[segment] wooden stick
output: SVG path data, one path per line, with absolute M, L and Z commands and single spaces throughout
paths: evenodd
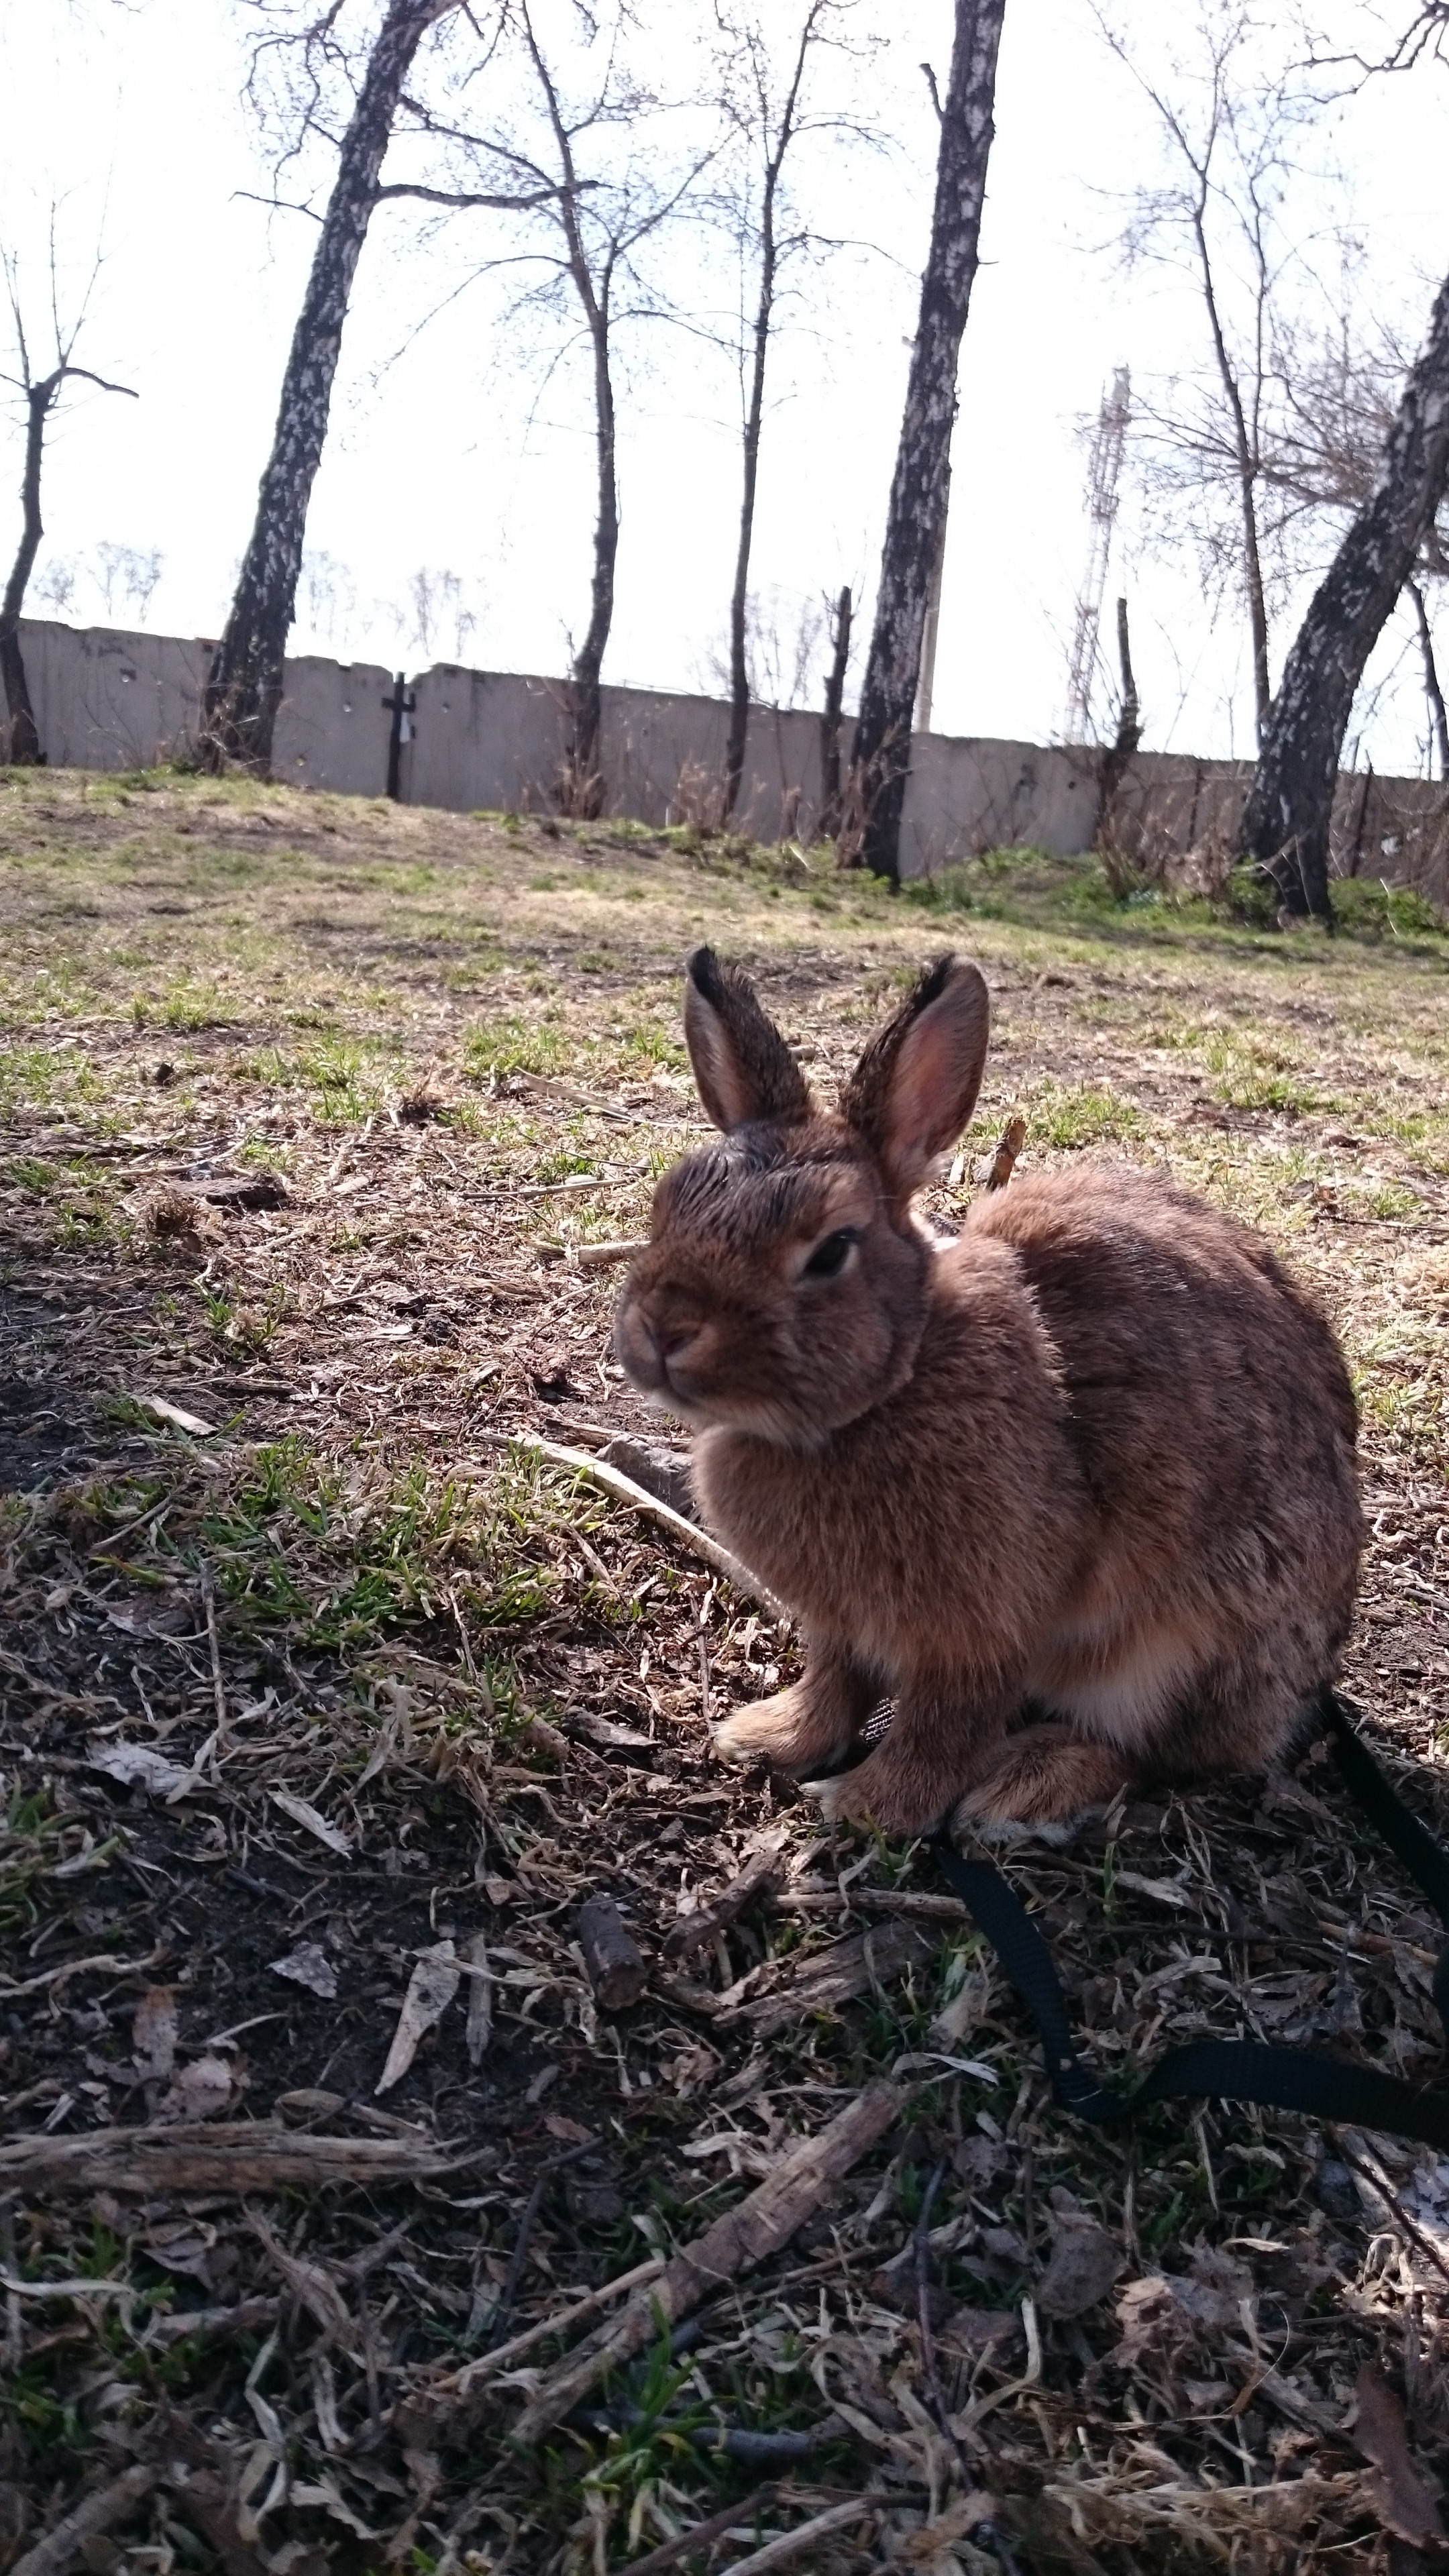
M 137 2503 L 157 2485 L 159 2472 L 152 2463 L 135 2463 L 104 2488 L 89 2495 L 14 2564 L 10 2576 L 61 2576 L 86 2540 L 104 2533 L 126 2518 Z
M 620 1241 L 584 1245 L 571 1249 L 568 1259 L 583 1268 L 612 1266 L 632 1259 L 646 1247 L 639 1241 Z
M 474 2389 L 540 2343 L 567 2332 L 619 2296 L 656 2278 L 665 2268 L 664 2257 L 654 2256 L 526 2329 L 461 2368 L 428 2391 L 429 2401 L 442 2397 L 465 2399 Z
M 676 1538 L 727 1578 L 735 1588 L 782 1621 L 790 1615 L 784 1607 L 736 1556 L 687 1518 L 649 1493 L 620 1470 L 607 1465 L 587 1452 L 556 1443 L 536 1435 L 513 1435 L 511 1445 L 534 1449 L 549 1462 L 566 1467 L 607 1494 L 654 1518 Z
M 513 2428 L 512 2441 L 527 2447 L 567 2416 L 609 2370 L 642 2350 L 662 2325 L 671 2326 L 708 2296 L 781 2249 L 893 2123 L 907 2095 L 900 2087 L 884 2081 L 868 2087 L 818 2135 L 801 2141 L 753 2192 L 674 2256 L 646 2295 L 635 2298 L 616 2323 L 583 2354 L 570 2359 L 542 2380 Z

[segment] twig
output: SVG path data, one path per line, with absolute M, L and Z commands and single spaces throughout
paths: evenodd
M 639 2352 L 662 2324 L 673 2325 L 706 2297 L 780 2249 L 894 2121 L 906 2096 L 901 2088 L 885 2081 L 868 2087 L 817 2136 L 801 2141 L 754 2191 L 675 2255 L 646 2296 L 634 2299 L 614 2326 L 585 2353 L 568 2361 L 540 2383 L 512 2430 L 514 2444 L 530 2445 L 567 2416 L 610 2369 Z
M 213 1577 L 209 1567 L 203 1565 L 200 1578 L 201 1592 L 206 1624 L 217 1725 L 222 1735 L 228 1730 L 229 1720 L 222 1674 Z
M 932 2406 L 942 2431 L 947 2432 L 947 2411 L 938 2376 L 930 2308 L 931 2272 L 929 2238 L 931 2211 L 946 2170 L 945 2161 L 936 2164 L 925 2187 L 914 2233 L 914 2269 L 923 2372 Z
M 841 2531 L 869 2516 L 873 2521 L 879 2510 L 878 2500 L 866 2496 L 858 2496 L 814 2516 L 791 2533 L 781 2534 L 745 2558 L 730 2562 L 720 2576 L 766 2576 L 766 2571 L 785 2565 L 834 2532 Z
M 1388 2205 L 1397 2221 L 1417 2248 L 1438 2270 L 1444 2279 L 1449 2282 L 1449 2265 L 1404 2209 L 1384 2170 L 1360 2162 L 1344 2141 L 1342 2133 L 1338 2132 L 1338 2144 L 1343 2161 L 1363 2179 Z
M 736 1589 L 782 1620 L 790 1616 L 786 1609 L 734 1555 L 693 1522 L 651 1494 L 624 1473 L 587 1453 L 534 1435 L 512 1435 L 511 1445 L 533 1449 L 549 1462 L 569 1468 L 586 1482 L 653 1518 L 731 1582 Z
M 548 2159 L 540 2171 L 523 2210 L 498 2305 L 494 2313 L 493 2330 L 505 2322 L 515 2301 L 531 2235 L 548 2190 L 560 2171 L 587 2150 L 581 2142 Z
M 756 2490 L 750 2498 L 729 2503 L 710 2516 L 652 2550 L 643 2557 L 627 2563 L 619 2576 L 663 2576 L 663 2571 L 676 2565 L 685 2557 L 705 2548 L 743 2520 L 750 2508 L 759 2509 L 777 2500 L 780 2491 L 774 2481 Z
M 11 2576 L 60 2576 L 87 2540 L 102 2534 L 121 2522 L 157 2484 L 159 2472 L 152 2463 L 135 2463 L 107 2486 L 85 2498 L 11 2568 Z
M 39 1991 L 68 1977 L 90 1972 L 105 1970 L 119 1977 L 148 1970 L 158 1964 L 163 1952 L 159 1946 L 146 1958 L 131 1960 L 118 1959 L 112 1954 L 99 1954 L 64 1963 L 23 1981 L 0 1980 L 0 1998 L 8 1999 Z
M 568 1258 L 580 1267 L 587 1268 L 612 1266 L 631 1260 L 646 1247 L 639 1241 L 624 1241 L 585 1245 L 571 1249 Z
M 495 2346 L 431 2389 L 430 2396 L 466 2397 L 472 2389 L 543 2342 L 570 2332 L 575 2326 L 623 2294 L 657 2278 L 665 2267 L 665 2258 L 656 2255 L 512 2337 L 507 2343 Z

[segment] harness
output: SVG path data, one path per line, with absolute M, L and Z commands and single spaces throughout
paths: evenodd
M 1128 2120 L 1155 2102 L 1184 2095 L 1221 2097 L 1378 2131 L 1449 2151 L 1449 2095 L 1311 2050 L 1241 2041 L 1204 2041 L 1171 2048 L 1131 2094 L 1106 2085 L 1076 2047 L 1065 1997 L 1047 1943 L 1000 1872 L 989 1863 L 965 1859 L 943 1831 L 932 1843 L 938 1867 L 950 1890 L 964 1902 L 1038 2030 L 1054 2098 L 1063 2109 L 1097 2126 Z M 1325 1687 L 1319 1705 L 1345 1787 L 1364 1815 L 1374 1824 L 1449 1931 L 1449 1855 L 1408 1809 L 1369 1752 L 1336 1691 Z M 1446 1942 L 1433 1978 L 1434 2001 L 1449 2041 L 1449 1949 Z

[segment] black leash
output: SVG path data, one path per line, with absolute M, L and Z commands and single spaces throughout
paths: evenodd
M 1217 2096 L 1350 2124 L 1449 2150 L 1449 2095 L 1311 2051 L 1239 2041 L 1208 2041 L 1172 2048 L 1131 2095 L 1103 2084 L 1075 2047 L 1065 1998 L 1047 1944 L 1006 1881 L 991 1864 L 966 1860 L 943 1832 L 933 1845 L 942 1876 L 968 1907 L 1038 2029 L 1055 2100 L 1065 2109 L 1099 2126 L 1130 2118 L 1154 2102 L 1185 2095 Z M 1345 1785 L 1449 1928 L 1449 1855 L 1405 1806 L 1370 1754 L 1336 1692 L 1324 1691 L 1321 1708 Z M 1434 2000 L 1449 2039 L 1449 1949 L 1446 1944 L 1434 1977 Z

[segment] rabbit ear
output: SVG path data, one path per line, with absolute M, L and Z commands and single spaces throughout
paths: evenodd
M 923 973 L 904 1005 L 868 1044 L 843 1095 L 842 1110 L 848 1125 L 869 1145 L 879 1159 L 892 1191 L 906 1198 L 923 1181 L 934 1159 L 954 1143 L 969 1122 L 980 1086 L 989 1033 L 989 997 L 984 979 L 975 965 L 946 954 Z
M 702 1104 L 712 1121 L 727 1134 L 746 1123 L 770 1118 L 799 1119 L 810 1114 L 810 1096 L 800 1069 L 782 1036 L 762 1009 L 750 982 L 737 968 L 721 962 L 708 947 L 701 947 L 688 959 L 683 1028 Z

